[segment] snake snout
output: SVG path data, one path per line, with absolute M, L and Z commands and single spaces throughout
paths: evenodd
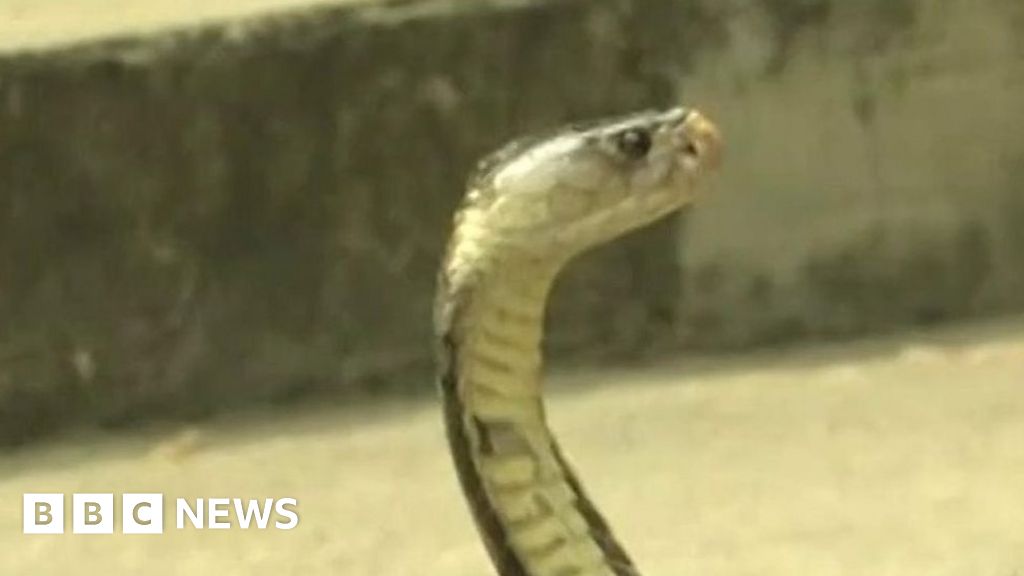
M 721 133 L 717 126 L 697 110 L 691 110 L 680 126 L 680 131 L 688 143 L 687 152 L 695 155 L 699 158 L 702 165 L 709 169 L 715 169 L 722 163 L 723 145 Z

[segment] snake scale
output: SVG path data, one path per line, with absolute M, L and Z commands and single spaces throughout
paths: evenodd
M 546 300 L 556 275 L 572 257 L 673 212 L 699 198 L 701 176 L 718 164 L 722 142 L 716 126 L 695 109 L 674 107 L 579 125 L 512 143 L 483 160 L 469 181 L 468 192 L 454 219 L 454 227 L 439 275 L 435 314 L 444 418 L 450 449 L 463 492 L 497 574 L 506 576 L 636 576 L 639 572 L 588 497 L 563 455 L 546 422 L 541 385 L 543 328 Z

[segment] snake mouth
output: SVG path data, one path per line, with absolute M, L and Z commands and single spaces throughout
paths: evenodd
M 711 170 L 718 168 L 722 161 L 723 145 L 721 133 L 717 126 L 700 112 L 691 109 L 679 125 L 677 132 L 684 155 L 696 159 L 701 167 Z

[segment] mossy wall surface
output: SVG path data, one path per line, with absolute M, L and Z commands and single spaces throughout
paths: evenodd
M 0 56 L 0 442 L 16 443 L 75 422 L 117 425 L 155 418 L 197 417 L 229 407 L 324 395 L 352 399 L 399 393 L 432 393 L 430 312 L 435 269 L 466 174 L 478 157 L 513 137 L 565 122 L 681 101 L 696 104 L 721 123 L 729 141 L 725 169 L 707 206 L 683 218 L 667 221 L 574 263 L 556 291 L 550 344 L 558 357 L 741 346 L 818 335 L 844 335 L 1013 308 L 1024 305 L 1024 128 L 1024 14 L 1014 2 L 991 0 L 966 6 L 919 1 L 850 3 L 771 0 L 751 3 L 690 0 L 568 1 L 545 2 L 368 2 L 83 46 Z

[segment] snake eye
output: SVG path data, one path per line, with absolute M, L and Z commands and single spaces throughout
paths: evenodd
M 640 159 L 646 156 L 652 145 L 652 141 L 650 133 L 644 129 L 636 128 L 632 128 L 619 133 L 616 142 L 617 147 L 619 151 L 629 158 L 634 159 Z

